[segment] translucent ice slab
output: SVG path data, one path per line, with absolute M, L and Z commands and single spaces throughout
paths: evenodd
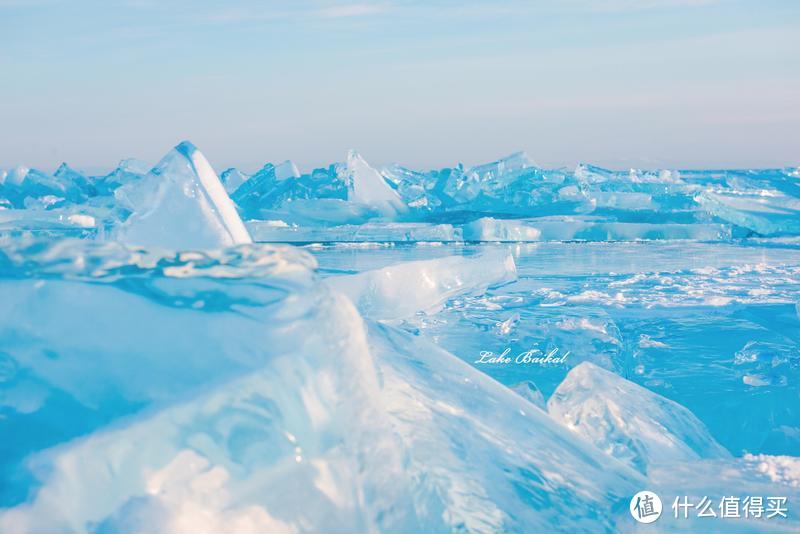
M 371 319 L 384 320 L 400 319 L 421 312 L 430 312 L 438 309 L 449 299 L 464 293 L 481 293 L 489 287 L 504 284 L 516 279 L 516 268 L 510 252 L 501 249 L 490 251 L 477 257 L 467 258 L 457 256 L 403 263 L 357 274 L 333 276 L 325 280 L 331 287 L 349 297 L 363 314 Z
M 621 510 L 627 511 L 627 500 L 645 483 L 634 471 L 580 439 L 548 417 L 541 409 L 422 338 L 403 333 L 386 326 L 369 324 L 370 344 L 384 380 L 382 392 L 390 418 L 408 453 L 407 471 L 416 482 L 412 499 L 426 531 L 491 531 L 516 532 L 547 531 L 555 526 L 568 531 L 609 531 Z
M 347 156 L 346 179 L 352 184 L 348 199 L 358 203 L 374 207 L 384 216 L 394 216 L 407 209 L 397 193 L 388 185 L 381 174 L 367 163 L 355 150 L 350 150 Z
M 654 464 L 673 462 L 677 463 L 708 458 L 727 458 L 731 455 L 713 439 L 703 424 L 684 407 L 588 362 L 584 362 L 572 369 L 548 401 L 548 411 L 554 418 L 604 451 L 643 472 L 648 472 Z
M 218 177 L 204 156 L 191 143 L 183 142 L 172 151 L 144 178 L 116 190 L 115 195 L 119 202 L 132 212 L 129 218 L 115 230 L 114 240 L 132 245 L 158 247 L 176 250 L 223 248 L 230 245 L 251 243 L 251 239 L 236 210 Z
M 800 199 L 775 191 L 759 191 L 755 192 L 738 192 L 734 193 L 704 192 L 697 197 L 698 202 L 712 213 L 722 219 L 751 230 L 762 235 L 797 235 L 800 231 Z

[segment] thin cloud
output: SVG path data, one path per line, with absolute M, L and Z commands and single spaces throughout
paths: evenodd
M 312 15 L 321 18 L 341 18 L 358 17 L 381 13 L 387 11 L 388 4 L 360 3 L 362 4 L 346 4 L 333 6 L 312 11 Z
M 603 12 L 613 12 L 642 11 L 654 9 L 666 9 L 675 8 L 698 7 L 716 4 L 722 0 L 567 0 L 563 2 L 562 7 L 588 11 Z
M 30 8 L 45 6 L 59 3 L 63 3 L 58 0 L 0 0 L 0 9 Z
M 339 19 L 363 17 L 384 13 L 390 8 L 390 4 L 386 2 L 363 2 L 361 3 L 344 3 L 329 5 L 324 7 L 306 6 L 301 5 L 292 9 L 272 9 L 268 7 L 254 6 L 226 9 L 198 14 L 196 18 L 202 22 L 215 23 L 223 23 L 246 22 L 270 20 L 297 20 L 320 19 Z

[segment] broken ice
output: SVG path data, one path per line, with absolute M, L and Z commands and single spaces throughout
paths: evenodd
M 254 172 L 230 167 L 219 175 L 193 144 L 184 141 L 155 165 L 128 159 L 104 176 L 91 176 L 66 163 L 51 172 L 20 166 L 0 172 L 0 437 L 0 470 L 0 532 L 50 532 L 545 531 L 628 531 L 636 528 L 627 508 L 632 495 L 645 488 L 659 493 L 667 508 L 675 496 L 784 494 L 792 507 L 799 501 L 800 396 L 800 190 L 795 169 L 733 171 L 609 170 L 586 164 L 573 169 L 543 169 L 523 152 L 483 165 L 426 170 L 376 165 L 353 150 L 326 167 L 307 171 L 290 162 L 267 163 Z M 535 349 L 568 355 L 562 364 L 476 364 L 482 352 L 518 354 Z M 786 520 L 720 520 L 719 529 L 748 532 L 800 529 L 792 511 Z M 708 528 L 705 524 L 670 517 L 668 510 L 659 523 L 664 530 Z

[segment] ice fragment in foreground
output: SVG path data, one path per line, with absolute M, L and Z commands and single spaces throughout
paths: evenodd
M 511 253 L 504 248 L 489 251 L 477 257 L 452 256 L 438 259 L 406 262 L 353 275 L 334 276 L 327 279 L 327 283 L 336 290 L 348 296 L 367 318 L 379 320 L 391 320 L 404 318 L 421 311 L 429 312 L 438 310 L 447 300 L 461 293 L 483 291 L 488 287 L 516 280 L 516 267 Z
M 395 430 L 399 435 L 407 452 L 406 470 L 415 483 L 412 496 L 424 532 L 550 532 L 555 524 L 565 532 L 611 531 L 616 514 L 644 482 L 634 470 L 615 460 L 565 429 L 546 414 L 486 375 L 422 337 L 414 336 L 385 325 L 368 323 L 370 346 L 383 379 L 381 396 Z
M 398 440 L 391 430 L 379 398 L 379 387 L 361 318 L 346 299 L 315 283 L 313 259 L 296 248 L 251 245 L 209 253 L 189 252 L 154 256 L 113 243 L 70 242 L 24 251 L 5 251 L 4 267 L 22 262 L 32 278 L 0 277 L 0 341 L 18 340 L 13 356 L 0 352 L 0 436 L 14 435 L 14 440 L 0 440 L 0 530 L 3 534 L 50 532 L 216 532 L 250 524 L 254 532 L 323 531 L 333 523 L 346 532 L 416 531 Z M 34 470 L 28 477 L 11 476 L 30 468 Z
M 585 361 L 572 369 L 548 401 L 548 411 L 555 419 L 611 455 L 628 463 L 643 472 L 648 472 L 652 465 L 673 462 L 683 462 L 705 458 L 727 458 L 731 455 L 713 439 L 704 425 L 686 408 L 625 379 Z
M 172 151 L 142 180 L 116 190 L 116 198 L 134 213 L 117 229 L 115 237 L 119 241 L 128 245 L 158 247 L 174 250 L 194 250 L 213 249 L 252 242 L 250 237 L 233 204 L 216 174 L 206 159 L 191 143 L 183 142 Z

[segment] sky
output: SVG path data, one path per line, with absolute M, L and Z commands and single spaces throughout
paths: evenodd
M 192 140 L 219 171 L 231 165 L 252 173 L 266 162 L 293 159 L 303 171 L 343 159 L 348 148 L 356 148 L 373 164 L 399 163 L 419 169 L 488 162 L 521 149 L 543 167 L 562 167 L 584 162 L 615 168 L 749 168 L 800 166 L 800 2 L 793 0 L 656 0 L 444 1 L 390 0 L 349 2 L 320 0 L 207 2 L 200 0 L 0 0 L 0 168 L 21 164 L 52 171 L 62 160 L 88 172 L 113 168 L 122 158 L 135 157 L 154 164 L 180 140 Z

